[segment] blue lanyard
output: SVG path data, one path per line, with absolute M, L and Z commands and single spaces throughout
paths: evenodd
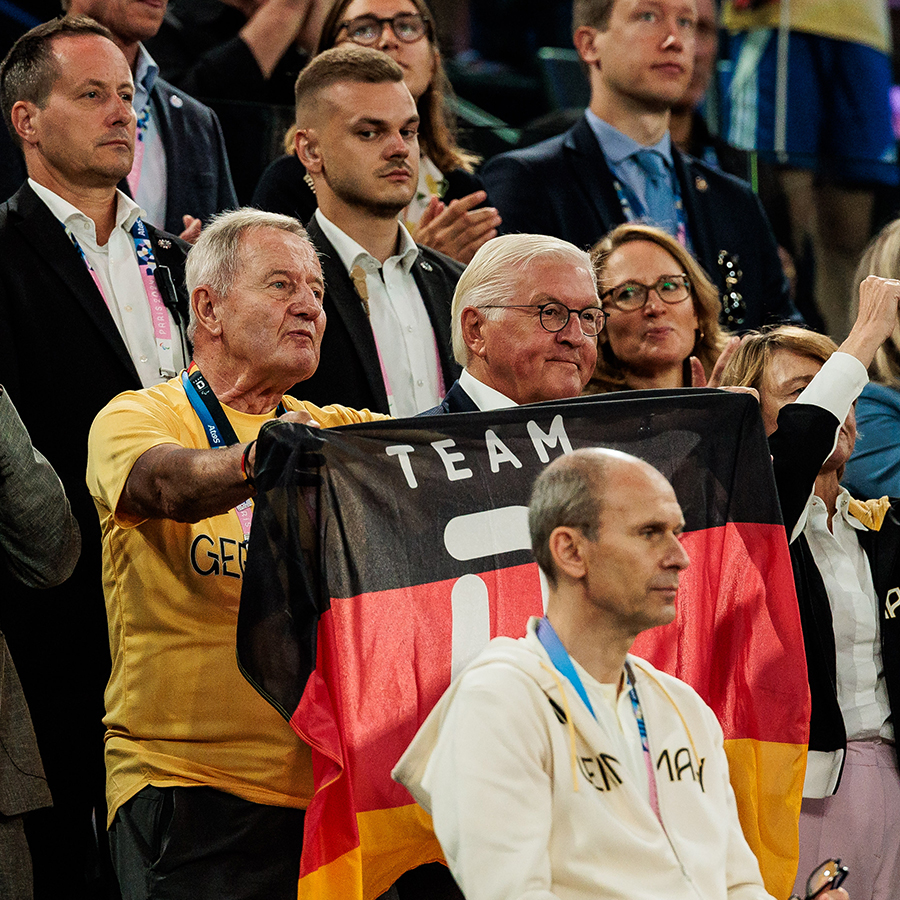
M 181 379 L 185 393 L 205 431 L 211 448 L 219 448 L 237 444 L 239 440 L 218 399 L 195 363 L 191 362 L 187 370 L 182 372 Z M 254 502 L 249 498 L 235 508 L 246 541 L 249 537 Z M 283 403 L 279 403 L 276 409 L 276 416 L 283 415 L 286 411 Z
M 596 721 L 596 717 L 586 691 L 567 651 L 547 618 L 543 617 L 538 624 L 536 632 L 537 637 L 547 652 L 555 668 L 568 679 Z M 625 665 L 625 673 L 628 684 L 630 698 L 638 729 L 648 778 L 649 798 L 651 807 L 662 825 L 657 791 L 645 721 L 637 693 L 631 664 L 626 660 Z
M 596 717 L 586 691 L 569 655 L 548 619 L 544 616 L 538 623 L 536 633 L 539 640 L 547 652 L 555 668 L 569 680 L 595 720 Z
M 184 390 L 207 435 L 210 447 L 215 448 L 234 444 L 239 441 L 233 428 L 225 416 L 220 404 L 196 364 L 192 363 L 181 375 Z
M 147 270 L 147 275 L 152 275 L 158 265 L 146 227 L 141 218 L 137 217 L 130 230 L 138 262 L 140 267 Z M 63 224 L 64 229 L 83 262 L 96 281 L 94 270 L 87 258 L 85 253 L 75 235 L 67 225 Z
M 673 235 L 683 246 L 690 250 L 692 247 L 687 227 L 687 219 L 681 196 L 680 187 L 677 176 L 674 176 L 672 181 L 676 222 L 676 229 Z M 647 215 L 636 194 L 634 195 L 635 205 L 631 203 L 625 188 L 618 178 L 614 178 L 613 182 L 622 211 L 626 221 L 636 221 Z M 635 206 L 639 207 L 636 211 Z

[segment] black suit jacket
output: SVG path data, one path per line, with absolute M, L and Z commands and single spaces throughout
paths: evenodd
M 142 387 L 125 344 L 84 263 L 50 210 L 26 184 L 0 208 L 0 381 L 16 399 L 17 409 L 33 440 L 55 468 L 64 485 L 82 532 L 83 553 L 72 577 L 61 586 L 42 591 L 24 587 L 0 572 L 0 630 L 4 631 L 22 681 L 54 799 L 54 815 L 72 814 L 73 805 L 84 818 L 84 834 L 70 835 L 72 842 L 90 837 L 90 791 L 103 777 L 102 735 L 103 693 L 109 672 L 109 647 L 101 577 L 99 518 L 85 483 L 88 432 L 95 415 L 115 394 Z M 183 310 L 188 302 L 182 286 L 186 244 L 147 226 L 159 264 L 170 267 Z M 36 870 L 49 862 L 32 845 Z M 64 854 L 69 845 L 59 845 L 54 850 Z M 61 877 L 71 878 L 71 869 L 63 869 Z M 84 856 L 81 843 L 74 852 Z
M 318 405 L 334 403 L 389 414 L 389 408 L 372 329 L 349 275 L 335 249 L 324 235 L 314 216 L 307 226 L 309 236 L 319 252 L 326 286 L 324 304 L 327 319 L 318 368 L 311 378 L 295 386 L 289 393 Z M 461 370 L 452 357 L 450 330 L 450 307 L 456 284 L 464 268 L 460 264 L 436 251 L 420 245 L 419 256 L 412 270 L 436 336 L 444 383 L 453 383 Z
M 568 132 L 525 149 L 505 153 L 489 161 L 482 173 L 487 192 L 503 218 L 503 230 L 507 233 L 524 232 L 554 235 L 588 249 L 614 227 L 626 221 L 605 156 L 585 117 Z M 673 149 L 674 166 L 679 182 L 694 254 L 721 292 L 725 291 L 724 271 L 718 262 L 720 250 L 738 257 L 742 275 L 737 289 L 746 301 L 747 311 L 742 324 L 729 326 L 742 332 L 775 321 L 803 321 L 791 301 L 772 232 L 758 199 L 747 184 Z
M 165 230 L 178 235 L 184 229 L 182 215 L 192 215 L 205 221 L 218 212 L 235 208 L 239 205 L 232 179 L 219 121 L 211 109 L 158 77 L 150 94 L 153 117 L 158 126 L 166 156 L 166 188 L 167 194 Z
M 441 402 L 438 406 L 418 414 L 421 416 L 425 416 L 464 412 L 478 412 L 479 408 L 457 380 L 453 384 Z
M 846 733 L 836 693 L 836 655 L 833 618 L 824 583 L 805 536 L 801 534 L 790 546 L 791 556 L 803 632 L 812 703 L 809 746 L 811 750 L 834 752 L 846 747 Z M 832 451 L 838 421 L 830 411 L 806 404 L 790 404 L 779 411 L 777 431 L 770 437 L 770 448 L 783 517 L 789 538 L 805 507 L 820 469 Z M 895 722 L 900 711 L 900 500 L 894 500 L 879 531 L 856 532 L 869 561 L 878 602 L 877 611 L 880 621 L 882 659 L 891 710 Z

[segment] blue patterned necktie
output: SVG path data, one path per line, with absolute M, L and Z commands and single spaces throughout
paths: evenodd
M 671 177 L 665 160 L 661 154 L 651 149 L 643 149 L 633 154 L 633 158 L 646 175 L 645 190 L 645 217 L 668 232 L 674 234 L 677 228 L 677 221 Z

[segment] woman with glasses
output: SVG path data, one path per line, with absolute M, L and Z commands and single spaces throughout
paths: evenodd
M 605 329 L 599 333 L 598 362 L 587 391 L 596 393 L 629 389 L 678 388 L 718 381 L 717 362 L 728 344 L 728 335 L 717 322 L 721 309 L 717 290 L 689 252 L 675 238 L 655 227 L 629 222 L 616 228 L 600 241 L 592 251 L 604 311 L 609 313 Z
M 488 199 L 473 171 L 479 159 L 460 148 L 455 139 L 455 121 L 446 99 L 451 89 L 442 64 L 431 17 L 423 0 L 337 0 L 325 17 L 316 53 L 350 42 L 384 51 L 403 68 L 405 81 L 416 102 L 421 119 L 419 130 L 420 158 L 418 191 L 401 217 L 417 241 L 467 264 L 482 244 L 496 235 L 501 220 L 495 209 L 481 205 Z M 287 156 L 272 163 L 260 179 L 252 203 L 266 210 L 291 214 L 306 223 L 317 206 L 311 182 L 294 153 L 294 127 L 286 135 Z

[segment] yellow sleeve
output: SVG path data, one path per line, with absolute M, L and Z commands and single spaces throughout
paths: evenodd
M 173 409 L 153 395 L 154 388 L 149 391 L 126 392 L 115 397 L 95 418 L 89 434 L 87 484 L 103 520 L 105 512 L 113 515 L 115 522 L 122 527 L 135 527 L 145 520 L 115 514 L 119 499 L 134 464 L 142 454 L 153 447 L 168 443 L 186 447 L 185 440 L 189 437 L 185 432 L 184 423 Z

